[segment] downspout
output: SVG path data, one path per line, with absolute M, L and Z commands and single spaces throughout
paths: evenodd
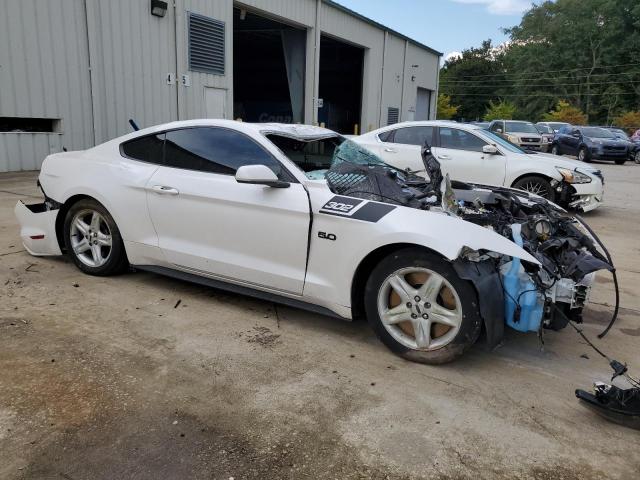
M 437 111 L 439 92 L 439 78 L 440 74 L 441 62 L 442 55 L 438 55 L 438 64 L 436 81 L 435 98 L 434 104 L 433 113 L 430 112 L 429 119 L 437 119 Z M 431 105 L 430 108 L 431 110 Z
M 386 47 L 387 39 L 388 35 L 388 31 L 385 30 L 383 39 L 382 66 L 382 71 L 380 91 L 380 97 L 379 101 L 380 103 L 378 124 L 377 128 L 380 128 L 382 126 L 383 106 L 384 83 L 385 69 Z
M 322 0 L 316 0 L 316 9 L 314 39 L 315 37 L 314 54 L 314 68 L 313 91 L 313 113 L 312 118 L 314 126 L 318 124 L 318 110 L 319 88 L 319 79 L 320 57 L 320 13 Z
M 408 41 L 406 39 L 405 42 L 403 57 L 403 63 L 402 80 L 401 93 L 400 112 L 398 122 L 402 122 L 403 120 L 404 112 L 403 108 L 404 100 L 405 76 L 406 66 L 406 57 Z
M 88 0 L 84 0 L 83 4 L 85 17 L 86 34 L 87 50 L 88 54 L 89 84 L 91 103 L 91 123 L 93 131 L 93 136 L 94 146 L 98 143 L 95 116 L 95 108 L 94 103 L 95 103 L 93 83 L 93 75 L 91 49 L 89 30 L 89 19 L 87 3 Z

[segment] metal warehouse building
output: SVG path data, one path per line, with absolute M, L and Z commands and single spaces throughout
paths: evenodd
M 271 121 L 320 124 L 343 133 L 363 132 L 397 121 L 435 118 L 440 53 L 362 16 L 330 0 L 142 0 L 3 0 L 0 5 L 0 171 L 36 170 L 49 153 L 87 148 L 130 131 L 128 120 L 133 119 L 142 127 L 175 120 L 198 118 L 232 118 L 255 122 Z

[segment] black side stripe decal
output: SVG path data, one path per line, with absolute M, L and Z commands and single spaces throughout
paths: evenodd
M 320 209 L 320 213 L 349 218 L 375 223 L 397 207 L 387 204 L 367 201 L 341 196 L 334 196 Z

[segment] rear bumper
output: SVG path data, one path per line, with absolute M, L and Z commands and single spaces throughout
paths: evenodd
M 25 249 L 31 254 L 37 256 L 62 255 L 57 239 L 55 226 L 57 217 L 59 210 L 48 210 L 44 203 L 26 205 L 24 202 L 20 201 L 16 205 L 14 211 L 20 227 L 20 236 Z

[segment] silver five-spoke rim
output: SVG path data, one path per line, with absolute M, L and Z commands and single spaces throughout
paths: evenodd
M 445 346 L 451 342 L 459 332 L 462 322 L 462 309 L 459 297 L 451 283 L 438 273 L 425 268 L 410 267 L 398 270 L 385 279 L 379 291 L 377 300 L 378 312 L 384 327 L 393 338 L 404 346 L 414 350 L 431 351 Z
M 547 188 L 542 184 L 538 182 L 534 181 L 528 181 L 523 185 L 522 189 L 533 194 L 540 196 L 547 199 L 549 193 Z
M 105 219 L 100 213 L 94 210 L 87 209 L 79 212 L 73 217 L 70 228 L 70 232 L 71 246 L 76 257 L 84 264 L 91 267 L 99 267 L 105 264 L 108 260 L 111 254 L 112 248 L 112 237 L 111 232 Z

